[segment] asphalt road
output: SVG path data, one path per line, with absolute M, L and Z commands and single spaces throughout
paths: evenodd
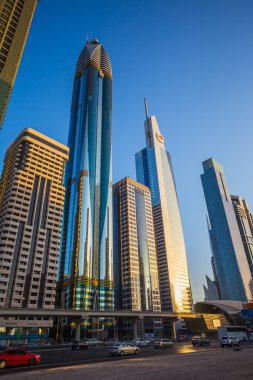
M 73 351 L 69 348 L 50 349 L 36 352 L 41 355 L 41 363 L 34 367 L 24 366 L 20 367 L 8 368 L 1 371 L 0 376 L 11 374 L 19 374 L 18 378 L 26 373 L 40 370 L 40 373 L 47 369 L 66 367 L 70 368 L 71 366 L 76 367 L 77 365 L 92 364 L 96 364 L 108 362 L 112 364 L 116 362 L 127 360 L 133 360 L 144 358 L 152 358 L 171 357 L 181 355 L 207 352 L 230 350 L 230 348 L 221 349 L 217 342 L 212 342 L 210 346 L 194 347 L 189 343 L 176 343 L 174 348 L 162 349 L 155 349 L 152 347 L 141 348 L 141 353 L 137 358 L 135 355 L 120 357 L 111 357 L 108 352 L 108 348 L 104 347 L 96 347 L 81 351 Z M 250 347 L 253 347 L 252 343 Z

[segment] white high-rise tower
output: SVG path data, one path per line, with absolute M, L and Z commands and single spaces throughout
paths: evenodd
M 137 180 L 150 188 L 152 197 L 155 233 L 158 262 L 159 279 L 161 295 L 161 302 L 162 310 L 172 310 L 175 312 L 192 312 L 192 303 L 187 261 L 183 232 L 173 171 L 170 156 L 166 150 L 164 144 L 164 138 L 161 133 L 155 116 L 148 116 L 147 104 L 145 100 L 146 116 L 145 126 L 146 144 L 146 148 L 136 153 L 136 170 Z

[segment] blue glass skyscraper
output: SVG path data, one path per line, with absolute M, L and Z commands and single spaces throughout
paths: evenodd
M 234 300 L 243 301 L 252 300 L 252 278 L 244 249 L 232 203 L 231 198 L 222 166 L 212 158 L 203 162 L 203 166 L 204 172 L 201 177 L 210 223 L 209 232 L 213 257 L 221 299 L 226 300 Z
M 101 44 L 95 39 L 86 44 L 79 57 L 75 73 L 72 100 L 68 143 L 70 150 L 70 155 L 66 170 L 65 180 L 66 190 L 64 220 L 61 245 L 61 264 L 59 272 L 59 282 L 62 289 L 61 298 L 66 307 L 77 309 L 113 309 L 113 272 L 112 239 L 112 213 L 111 146 L 112 98 L 112 71 L 109 57 Z

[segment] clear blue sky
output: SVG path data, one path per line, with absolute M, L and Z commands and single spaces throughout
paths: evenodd
M 203 298 L 202 286 L 205 273 L 211 274 L 209 244 L 205 218 L 206 210 L 200 179 L 202 171 L 201 162 L 211 156 L 217 159 L 224 167 L 231 193 L 240 194 L 247 199 L 253 211 L 252 151 L 253 129 L 253 2 L 249 0 L 137 0 L 100 0 L 94 1 L 72 0 L 40 0 L 37 8 L 0 138 L 0 160 L 2 160 L 6 148 L 22 129 L 29 126 L 62 142 L 67 142 L 71 96 L 75 66 L 79 54 L 85 43 L 86 34 L 99 39 L 109 54 L 113 70 L 113 178 L 115 182 L 127 175 L 135 177 L 134 154 L 145 145 L 143 96 L 147 97 L 149 104 L 149 113 L 157 116 L 160 128 L 166 140 L 166 146 L 172 155 L 186 242 L 194 301 Z

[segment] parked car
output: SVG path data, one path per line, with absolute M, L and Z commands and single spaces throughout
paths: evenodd
M 166 338 L 162 339 L 155 339 L 154 342 L 154 346 L 156 349 L 159 348 L 172 348 L 174 347 L 174 343 L 170 340 Z
M 41 358 L 39 354 L 31 353 L 23 349 L 17 348 L 11 348 L 0 352 L 0 369 L 3 369 L 10 366 L 23 365 L 29 365 L 33 366 L 40 362 Z
M 177 339 L 179 341 L 184 341 L 189 340 L 189 336 L 187 335 L 179 335 Z
M 102 345 L 103 342 L 100 340 L 93 338 L 89 339 L 86 340 L 86 341 L 89 345 L 91 347 L 96 347 L 98 345 Z
M 199 345 L 200 346 L 206 345 L 210 345 L 210 340 L 207 338 L 199 336 L 193 336 L 191 340 L 193 346 Z
M 134 344 L 139 347 L 145 347 L 150 346 L 150 341 L 142 338 L 138 338 L 134 340 L 133 343 Z
M 86 341 L 76 341 L 72 343 L 72 350 L 84 350 L 89 348 L 90 346 L 88 342 Z
M 121 356 L 133 354 L 138 355 L 140 354 L 140 348 L 131 343 L 119 343 L 114 345 L 109 348 L 109 352 L 111 356 Z
M 116 339 L 107 339 L 109 340 L 105 340 L 103 343 L 104 346 L 111 346 L 120 342 Z
M 223 347 L 227 346 L 232 347 L 236 346 L 239 347 L 240 345 L 240 341 L 236 338 L 232 336 L 224 336 L 220 338 L 220 343 L 221 347 Z
M 146 338 L 146 339 L 150 344 L 151 345 L 155 344 L 154 343 L 155 338 Z

